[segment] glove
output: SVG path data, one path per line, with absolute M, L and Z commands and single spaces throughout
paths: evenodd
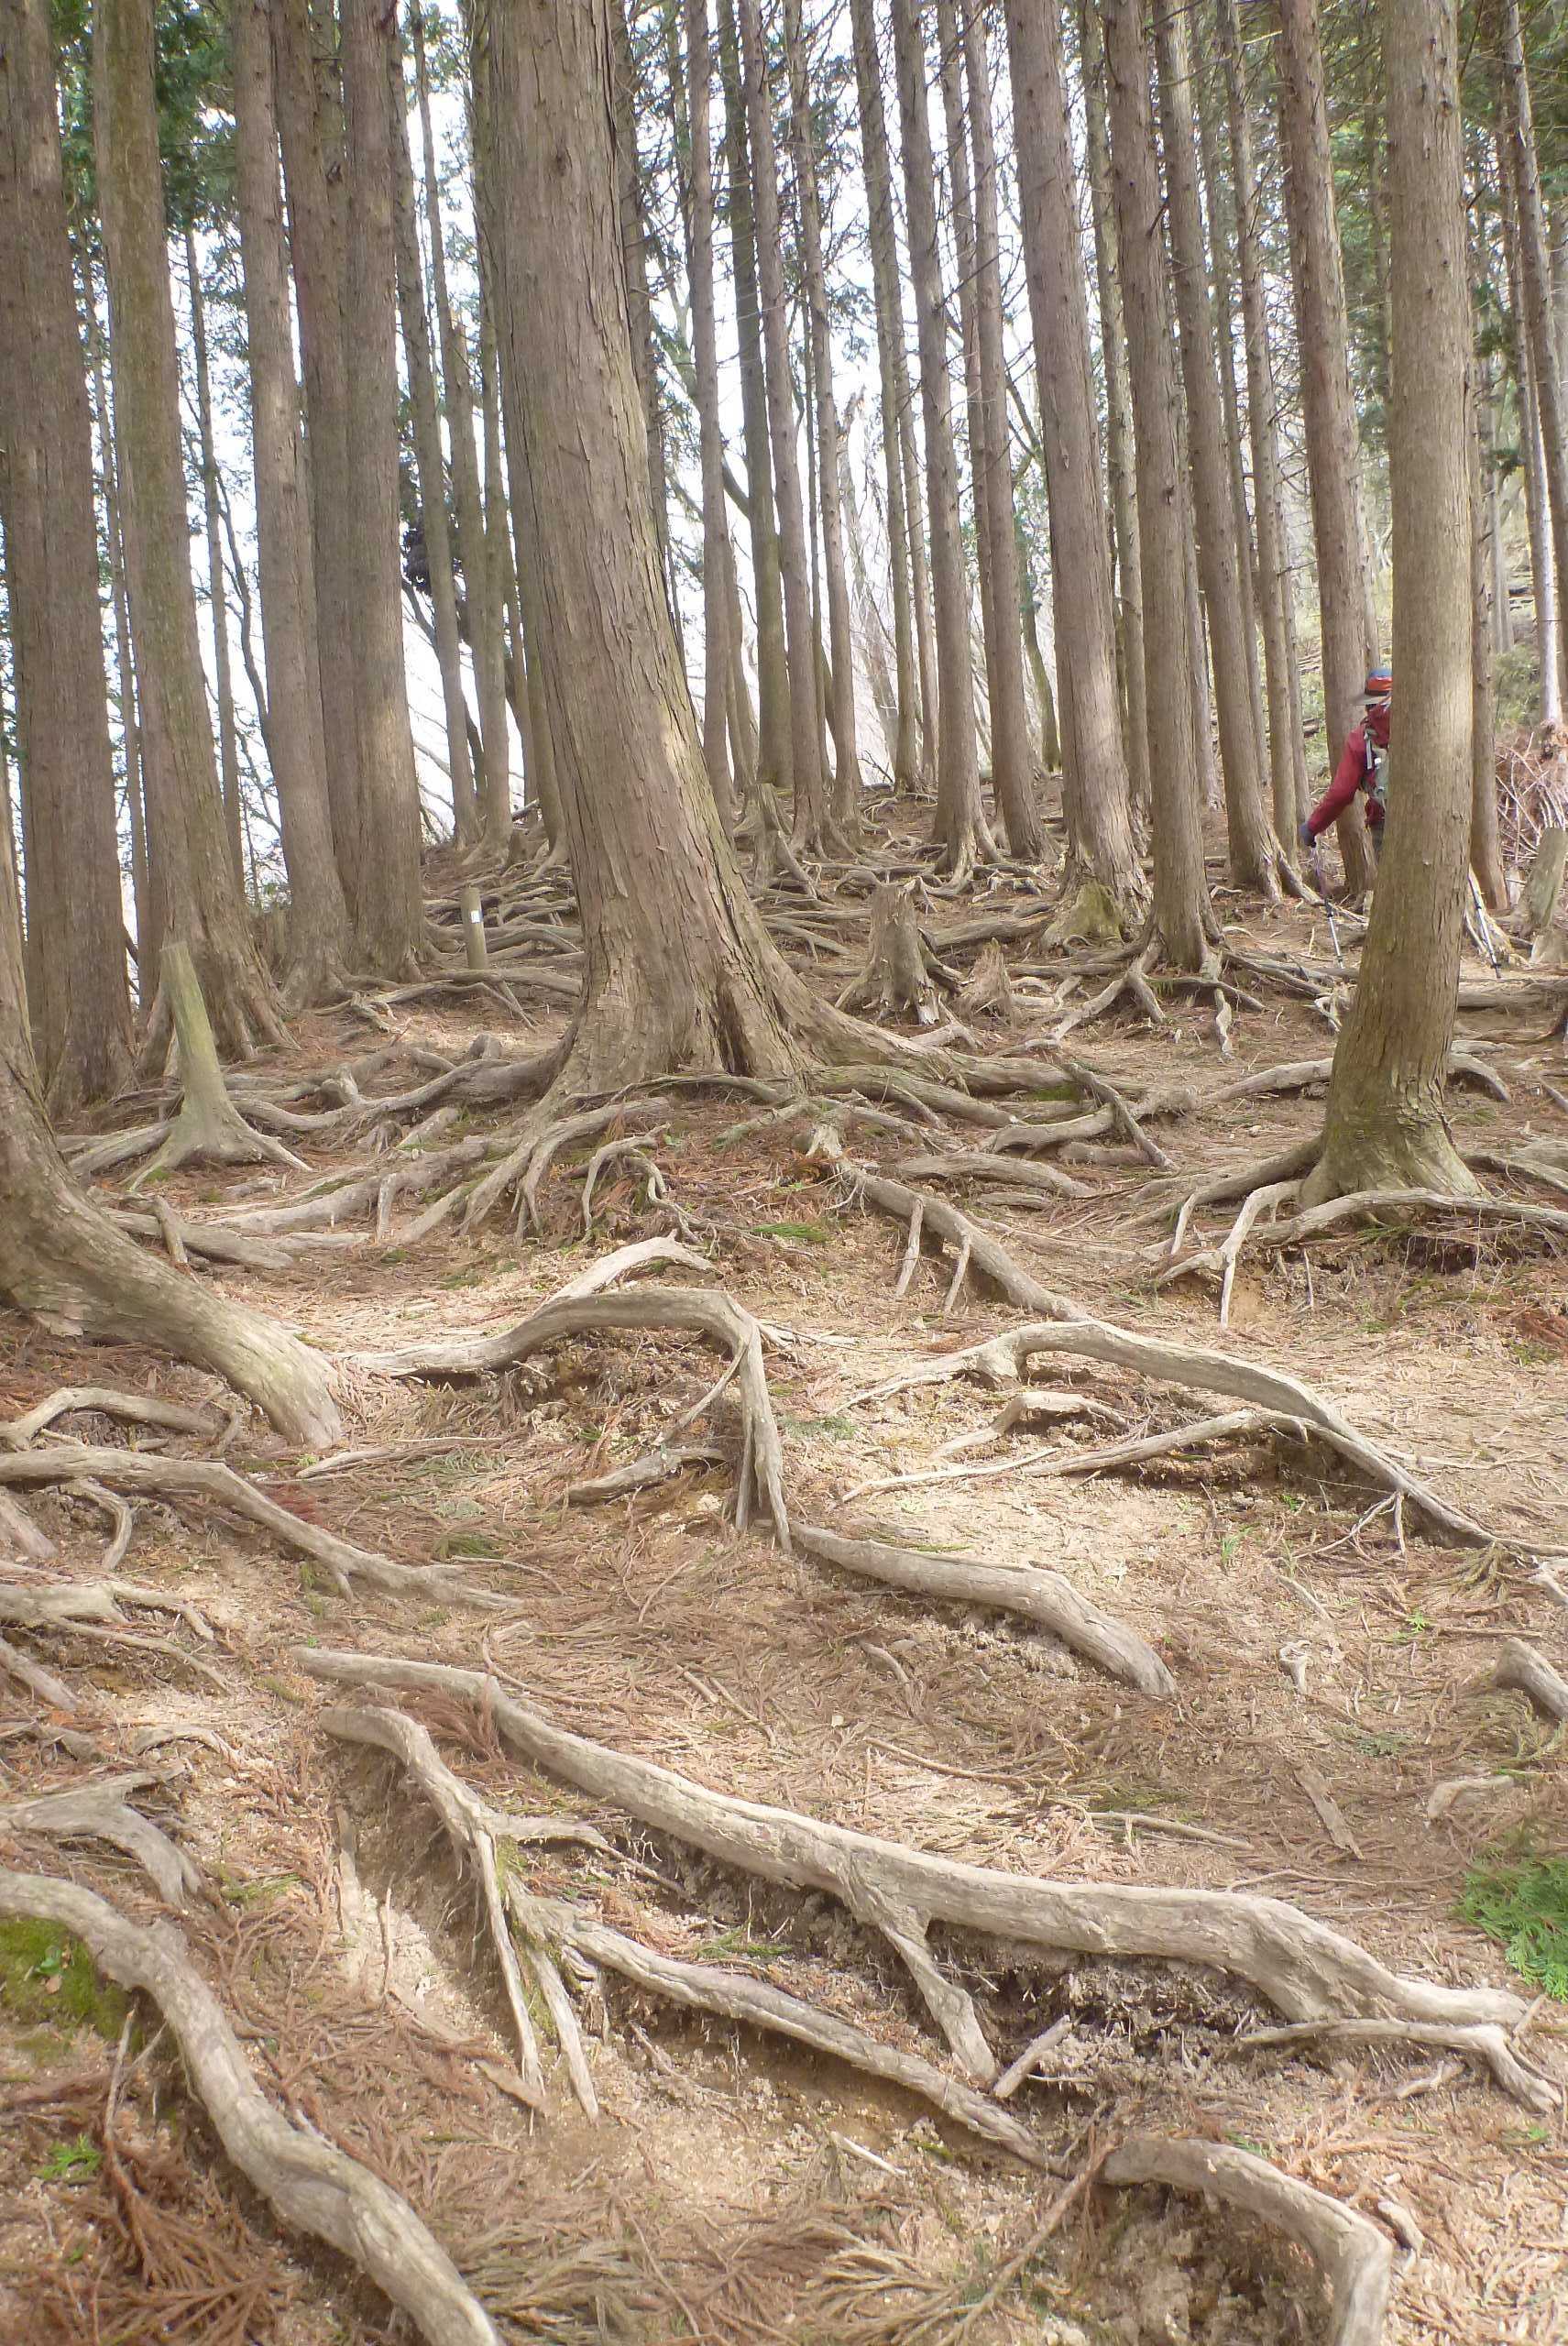
M 1299 828 L 1298 839 L 1300 846 L 1310 853 L 1315 850 L 1317 843 L 1316 836 L 1310 822 L 1302 822 Z

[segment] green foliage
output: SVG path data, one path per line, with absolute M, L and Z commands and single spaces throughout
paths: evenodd
M 829 1244 L 834 1234 L 831 1229 L 820 1222 L 784 1221 L 755 1225 L 752 1235 L 770 1236 L 808 1244 L 820 1245 Z
M 102 2153 L 87 2134 L 79 2134 L 75 2138 L 54 2144 L 37 2172 L 38 2180 L 75 2183 L 89 2181 L 97 2173 L 102 2164 Z
M 24 1917 L 0 1924 L 0 2005 L 12 2018 L 28 2026 L 47 2023 L 67 2030 L 87 2026 L 111 2041 L 118 2036 L 128 2010 L 128 2000 L 119 1989 L 101 1979 L 85 1948 L 49 1924 Z
M 1529 1981 L 1559 2001 L 1568 2002 L 1568 1858 L 1526 1858 L 1515 1862 L 1491 1862 L 1479 1865 L 1467 1875 L 1459 1907 L 1464 1919 L 1503 1946 L 1509 1965 Z

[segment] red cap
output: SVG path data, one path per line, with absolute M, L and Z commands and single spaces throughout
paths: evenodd
M 1369 672 L 1365 682 L 1364 697 L 1369 701 L 1390 696 L 1393 689 L 1393 677 L 1391 669 L 1386 666 L 1378 666 Z

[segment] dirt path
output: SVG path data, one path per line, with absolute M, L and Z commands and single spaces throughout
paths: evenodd
M 345 1356 L 507 1328 L 613 1245 L 681 1225 L 762 1326 L 795 1521 L 1058 1574 L 1154 1649 L 1178 1690 L 1152 1702 L 1025 1621 L 878 1588 L 731 1521 L 735 1431 L 723 1410 L 682 1433 L 718 1453 L 630 1496 L 583 1506 L 568 1493 L 642 1456 L 711 1387 L 718 1365 L 691 1337 L 655 1331 L 576 1336 L 499 1377 L 403 1382 L 345 1368 L 354 1462 L 302 1460 L 243 1424 L 224 1454 L 301 1518 L 404 1563 L 450 1562 L 505 1609 L 351 1591 L 224 1516 L 137 1501 L 124 1576 L 196 1608 L 193 1618 L 127 1610 L 103 1642 L 67 1628 L 4 1632 L 73 1690 L 70 1720 L 0 1680 L 5 1804 L 98 1771 L 146 1770 L 139 1798 L 201 1871 L 180 1928 L 276 2104 L 406 2194 L 509 2338 L 927 2342 L 1100 2339 L 1140 2346 L 1326 2336 L 1319 2285 L 1277 2234 L 1195 2199 L 1091 2185 L 1093 2163 L 1127 2134 L 1196 2136 L 1248 2148 L 1370 2217 L 1398 2251 L 1389 2341 L 1568 2340 L 1568 2166 L 1561 2114 L 1528 2108 L 1443 2046 L 1237 2044 L 1280 2017 L 1238 1979 L 1198 1966 L 1058 1955 L 961 1931 L 932 1938 L 1004 2064 L 1049 2029 L 1042 2070 L 1009 2100 L 1055 2173 L 1032 2171 L 843 2065 L 599 1976 L 580 2007 L 599 2120 L 578 2108 L 543 2024 L 546 2111 L 520 2094 L 517 2043 L 472 1884 L 406 1772 L 326 1733 L 309 1649 L 345 1647 L 480 1670 L 559 1726 L 720 1792 L 1014 1875 L 1093 1884 L 1260 1891 L 1334 1927 L 1402 1976 L 1538 1995 L 1463 1906 L 1487 1865 L 1568 1861 L 1563 1737 L 1491 1677 L 1501 1641 L 1520 1635 L 1568 1669 L 1568 1618 L 1519 1549 L 1568 1549 L 1568 1289 L 1559 1240 L 1499 1229 L 1347 1228 L 1283 1255 L 1244 1255 L 1223 1338 L 1212 1278 L 1157 1287 L 1164 1232 L 1140 1215 L 1176 1184 L 1101 1146 L 1064 1166 L 1086 1193 L 1022 1209 L 950 1193 L 1038 1279 L 1102 1318 L 1305 1377 L 1409 1472 L 1508 1537 L 1485 1550 L 1441 1545 L 1323 1448 L 1258 1432 L 1099 1476 L 1054 1472 L 1070 1456 L 1230 1407 L 1080 1359 L 1036 1362 L 1034 1412 L 997 1432 L 1005 1395 L 952 1380 L 860 1398 L 1025 1316 L 930 1257 L 896 1295 L 905 1236 L 757 1105 L 677 1091 L 645 1128 L 670 1196 L 650 1206 L 642 1170 L 607 1163 L 584 1237 L 581 1176 L 597 1138 L 565 1151 L 539 1189 L 540 1230 L 444 1225 L 411 1245 L 369 1233 L 269 1274 L 203 1271 Z M 0 1924 L 0 2335 L 20 2339 L 391 2340 L 384 2299 L 289 2231 L 234 2176 L 153 2030 L 121 2039 L 122 2008 L 48 1927 Z M 594 1824 L 609 1847 L 526 1847 L 516 1858 L 531 1892 L 576 1902 L 668 1957 L 739 1969 L 942 2065 L 945 2050 L 889 1945 L 826 1895 L 773 1887 L 519 1763 L 486 1710 L 434 1695 L 411 1703 L 461 1779 L 499 1804 Z M 1227 1067 L 1206 1000 L 1156 1036 L 1122 1015 L 1071 1042 L 1125 1097 L 1326 1055 L 1332 1037 L 1310 1003 L 1277 994 L 1236 1022 Z M 106 1384 L 210 1405 L 203 1379 L 152 1357 L 93 1350 L 0 1322 L 0 1415 L 12 1419 L 62 1386 Z M 1566 1135 L 1561 1044 L 1529 1045 L 1508 1021 L 1486 1047 L 1511 1102 L 1456 1091 L 1456 1124 L 1475 1146 Z M 1319 1099 L 1295 1093 L 1157 1127 L 1190 1181 L 1268 1157 L 1311 1132 Z M 56 1490 L 17 1496 L 59 1550 L 32 1577 L 93 1579 L 110 1523 L 101 1504 Z M 139 1917 L 156 1909 L 128 1862 L 7 1832 L 5 1862 L 93 1884 Z M 453 994 L 390 1012 L 403 1086 L 415 1049 L 457 1058 L 499 1013 Z M 194 1221 L 303 1195 L 302 1175 L 185 1171 L 159 1192 Z M 343 1065 L 369 1046 L 347 1016 L 315 1022 L 288 1078 Z M 1519 2048 L 1562 2080 L 1564 2004 L 1545 1996 Z M 290 1140 L 321 1177 L 364 1160 L 364 1135 Z M 48 1437 L 148 1446 L 158 1434 L 78 1414 Z M 1300 911 L 1253 925 L 1250 946 L 1300 954 L 1313 940 Z M 894 1135 L 846 1131 L 853 1156 L 892 1168 L 912 1151 Z M 502 1129 L 494 1113 L 466 1111 L 428 1146 Z M 1043 1041 L 1052 1019 L 1023 1003 L 1007 1049 Z M 512 1051 L 553 1032 L 549 1014 L 503 1034 Z

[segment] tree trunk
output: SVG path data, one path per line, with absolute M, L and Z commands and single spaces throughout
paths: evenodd
M 60 1112 L 114 1094 L 129 1074 L 131 1042 L 113 770 L 100 625 L 92 442 L 65 211 L 53 58 L 47 0 L 0 0 L 0 517 L 4 520 L 9 633 L 27 850 L 31 1008 L 45 1084 Z
M 780 548 L 774 506 L 766 373 L 763 356 L 745 85 L 733 0 L 719 0 L 719 49 L 726 114 L 726 162 L 753 584 L 756 608 L 759 739 L 756 788 L 768 796 L 795 788 L 793 727 Z
M 908 528 L 898 437 L 899 418 L 909 406 L 909 389 L 896 251 L 890 162 L 872 0 L 850 0 L 863 175 L 867 196 L 881 397 L 881 433 L 886 494 L 886 519 L 891 577 L 897 713 L 894 733 L 888 742 L 895 790 L 905 793 L 915 790 L 921 768 L 916 721 L 917 692 Z
M 711 148 L 712 57 L 707 0 L 685 0 L 685 26 L 688 162 L 685 211 L 702 488 L 704 642 L 703 747 L 708 782 L 726 837 L 733 838 L 736 817 L 728 739 L 729 662 L 725 498 L 714 284 L 714 203 Z
M 137 938 L 151 936 L 154 925 L 150 901 L 140 752 L 140 730 L 137 707 L 115 432 L 104 364 L 104 338 L 100 323 L 93 269 L 89 263 L 81 269 L 81 302 L 87 324 L 92 412 L 102 463 L 105 533 L 115 646 L 114 690 L 121 733 L 126 813 L 130 838 L 134 918 Z
M 1151 780 L 1155 927 L 1172 963 L 1196 970 L 1204 960 L 1206 907 L 1198 758 L 1192 721 L 1193 673 L 1189 643 L 1174 369 L 1158 180 L 1149 95 L 1149 57 L 1141 24 L 1141 0 L 1109 0 L 1103 10 L 1116 214 L 1136 446 L 1136 493 L 1145 607 L 1146 680 Z
M 267 672 L 268 749 L 277 791 L 281 839 L 290 888 L 286 994 L 299 1006 L 319 999 L 346 970 L 350 938 L 348 913 L 334 854 L 319 680 L 313 664 L 303 587 L 312 556 L 302 478 L 298 391 L 294 373 L 266 0 L 234 0 L 230 19 L 236 125 L 236 190 L 243 258 L 263 642 Z
M 1392 364 L 1389 439 L 1393 512 L 1394 664 L 1400 684 L 1389 746 L 1392 773 L 1382 883 L 1376 892 L 1354 1004 L 1336 1047 L 1321 1160 L 1302 1189 L 1305 1203 L 1373 1188 L 1429 1188 L 1464 1196 L 1476 1187 L 1454 1149 L 1446 1121 L 1443 1081 L 1454 1025 L 1472 801 L 1470 464 L 1466 416 L 1466 359 L 1471 341 L 1455 0 L 1386 0 L 1380 12 L 1389 104 Z
M 952 429 L 952 388 L 948 367 L 924 39 L 915 0 L 894 0 L 893 12 L 912 280 L 916 304 L 927 463 L 927 486 L 937 639 L 937 667 L 939 705 L 936 838 L 946 871 L 967 878 L 981 839 L 968 590 L 959 519 L 957 458 Z
M 462 570 L 468 639 L 472 653 L 483 751 L 483 775 L 477 815 L 488 850 L 505 852 L 510 817 L 510 751 L 504 658 L 504 588 L 486 535 L 476 446 L 470 361 L 466 334 L 456 321 L 448 288 L 445 250 L 422 15 L 417 7 L 410 11 L 422 135 L 422 161 L 452 475 L 457 557 Z
M 94 25 L 94 136 L 111 307 L 111 351 L 142 737 L 155 935 L 140 941 L 144 1003 L 152 1000 L 148 969 L 166 937 L 179 937 L 192 951 L 222 1047 L 242 1057 L 259 1040 L 282 1037 L 272 986 L 256 951 L 232 865 L 214 760 L 190 560 L 174 320 L 169 274 L 154 85 L 152 0 L 102 0 Z M 160 1018 L 148 1040 L 155 1051 L 165 1038 Z
M 1557 724 L 1562 712 L 1555 572 L 1533 354 L 1523 321 L 1524 303 L 1519 252 L 1518 205 L 1511 139 L 1500 131 L 1496 143 L 1501 199 L 1499 214 L 1508 294 L 1505 316 L 1509 368 L 1514 379 L 1524 481 L 1541 691 L 1541 722 Z
M 59 1153 L 44 1115 L 27 1029 L 17 907 L 9 855 L 0 855 L 0 1295 L 55 1332 L 157 1345 L 216 1374 L 260 1408 L 277 1429 L 293 1442 L 321 1447 L 342 1438 L 326 1363 L 269 1319 L 224 1299 L 136 1245 L 75 1186 Z
M 1106 893 L 1116 919 L 1132 911 L 1141 889 L 1130 817 L 1128 767 L 1117 688 L 1110 551 L 1100 489 L 1085 288 L 1058 16 L 1026 0 L 1008 0 L 1006 17 L 1025 257 L 1041 411 L 1055 611 L 1069 897 L 1087 881 Z M 1144 744 L 1140 667 L 1136 740 Z
M 313 558 L 306 608 L 314 610 L 312 656 L 318 674 L 334 853 L 351 914 L 356 914 L 353 887 L 358 761 L 355 630 L 356 588 L 349 554 L 356 488 L 350 463 L 343 300 L 344 234 L 341 144 L 334 138 L 329 163 L 318 111 L 318 93 L 308 0 L 273 0 L 269 8 L 277 104 L 288 206 L 288 235 L 299 323 L 304 389 Z
M 1235 11 L 1236 0 L 1216 0 L 1219 42 L 1224 71 L 1247 381 L 1247 413 L 1253 474 L 1274 826 L 1280 841 L 1290 848 L 1306 810 L 1305 750 L 1292 707 L 1293 610 L 1280 486 L 1277 398 L 1266 315 L 1260 235 L 1261 186 L 1253 158 L 1251 125 Z
M 1545 223 L 1533 126 L 1530 84 L 1523 49 L 1518 0 L 1504 0 L 1504 56 L 1518 211 L 1519 258 L 1542 448 L 1558 600 L 1558 658 L 1560 676 L 1568 684 L 1568 413 L 1553 332 Z
M 1017 540 L 1008 417 L 991 63 L 983 10 L 971 5 L 965 9 L 963 40 L 974 183 L 976 291 L 981 442 L 970 459 L 985 474 L 983 511 L 992 585 L 992 639 L 988 651 L 993 790 L 1014 856 L 1037 862 L 1046 844 L 1034 788 L 1034 762 L 1025 707 Z
M 220 784 L 236 886 L 244 901 L 246 884 L 236 722 L 234 699 L 218 497 L 218 476 L 214 429 L 205 310 L 194 231 L 187 225 L 183 239 L 191 311 L 208 576 L 209 611 L 214 644 Z
M 1115 619 L 1123 693 L 1125 760 L 1133 806 L 1146 818 L 1150 799 L 1142 573 L 1135 499 L 1134 433 L 1119 259 L 1116 248 L 1113 185 L 1106 121 L 1106 81 L 1103 27 L 1097 7 L 1086 4 L 1080 10 L 1080 48 L 1083 62 L 1087 159 L 1107 413 L 1106 447 L 1116 580 Z M 1080 236 L 1076 198 L 1067 215 L 1073 238 Z M 1058 87 L 1061 80 L 1058 42 L 1052 45 Z M 1064 117 L 1062 157 L 1069 157 Z M 1091 475 L 1097 460 L 1090 441 Z
M 467 740 L 468 711 L 464 683 L 444 457 L 423 271 L 415 215 L 414 183 L 407 126 L 407 103 L 400 50 L 393 20 L 393 36 L 388 45 L 389 107 L 393 186 L 396 280 L 408 382 L 421 515 L 443 695 L 455 837 L 460 844 L 471 843 L 477 827 L 477 808 Z
M 351 861 L 345 874 L 361 963 L 376 972 L 397 972 L 413 960 L 422 937 L 420 802 L 407 701 L 400 594 L 393 186 L 388 49 L 395 18 L 376 0 L 343 0 L 343 57 L 349 261 L 343 282 L 348 438 L 354 469 L 350 550 L 356 669 L 356 715 L 358 758 Z
M 1263 803 L 1247 656 L 1248 624 L 1238 558 L 1239 534 L 1226 459 L 1226 438 L 1215 360 L 1196 160 L 1198 137 L 1185 20 L 1178 10 L 1160 9 L 1156 19 L 1168 218 L 1188 422 L 1188 447 L 1200 576 L 1206 607 L 1225 803 L 1231 879 L 1237 887 L 1277 896 L 1271 840 Z
M 779 192 L 770 80 L 759 0 L 739 0 L 771 453 L 784 596 L 794 778 L 794 838 L 809 853 L 820 853 L 826 842 L 828 809 L 817 702 L 816 644 L 809 590 L 808 558 L 790 360 Z
M 1468 861 L 1487 908 L 1499 913 L 1508 910 L 1508 886 L 1499 838 L 1496 753 L 1496 692 L 1491 602 L 1492 587 L 1491 538 L 1478 422 L 1483 367 L 1478 356 L 1470 354 L 1472 392 L 1467 433 L 1471 491 L 1472 698 L 1471 766 L 1472 792 Z
M 858 837 L 862 784 L 857 747 L 852 632 L 839 474 L 839 431 L 834 392 L 820 209 L 800 0 L 785 0 L 784 16 L 791 96 L 791 143 L 797 193 L 806 291 L 809 310 L 817 445 L 817 471 L 832 683 L 830 718 L 836 752 L 831 822 L 845 838 Z
M 1356 423 L 1350 383 L 1346 315 L 1315 0 L 1281 0 L 1279 101 L 1301 369 L 1301 384 L 1321 608 L 1326 728 L 1331 768 L 1358 718 L 1369 657 Z M 1371 885 L 1374 864 L 1360 806 L 1354 801 L 1336 827 L 1349 885 L 1358 894 Z
M 524 446 L 523 493 L 531 507 L 548 626 L 544 641 L 564 817 L 583 926 L 586 994 L 561 1086 L 593 1095 L 680 1068 L 781 1072 L 798 1065 L 808 1036 L 834 1028 L 765 936 L 718 821 L 659 569 L 639 396 L 632 364 L 609 111 L 608 0 L 543 10 L 506 0 L 492 14 L 505 232 L 499 257 L 509 279 L 502 364 L 514 376 Z
M 640 110 L 635 65 L 627 21 L 626 0 L 610 13 L 614 53 L 613 100 L 621 234 L 626 257 L 634 363 L 644 415 L 652 508 L 666 592 L 674 609 L 670 553 L 666 452 L 647 261 L 647 228 L 642 180 L 637 148 L 636 126 Z

